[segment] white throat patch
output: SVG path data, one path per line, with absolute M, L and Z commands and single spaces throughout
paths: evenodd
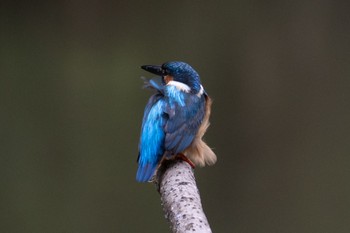
M 204 92 L 204 89 L 202 85 L 200 86 L 200 90 L 197 95 L 199 97 L 201 97 Z
M 172 81 L 174 80 L 170 81 L 166 84 L 169 85 L 174 86 L 179 90 L 184 92 L 189 93 L 191 89 L 190 88 L 189 86 L 183 83 L 176 81 Z

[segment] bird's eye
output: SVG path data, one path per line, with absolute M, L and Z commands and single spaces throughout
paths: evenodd
M 163 75 L 167 75 L 168 73 L 167 69 L 162 68 L 162 71 Z
M 165 65 L 163 65 L 161 66 L 162 72 L 164 75 L 168 74 L 168 70 Z

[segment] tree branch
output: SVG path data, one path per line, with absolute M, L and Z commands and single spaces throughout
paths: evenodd
M 210 233 L 212 232 L 202 207 L 200 196 L 195 180 L 193 170 L 188 163 L 181 160 L 165 160 L 158 170 L 156 180 L 157 180 L 156 185 L 158 186 L 158 190 L 161 196 L 161 202 L 165 216 L 168 220 L 173 233 L 199 232 L 204 233 Z

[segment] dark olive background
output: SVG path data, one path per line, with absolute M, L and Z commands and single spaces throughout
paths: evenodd
M 141 76 L 153 76 L 138 68 L 144 64 L 158 64 L 172 60 L 188 61 L 200 74 L 203 84 L 214 100 L 211 125 L 205 139 L 218 155 L 218 163 L 213 167 L 196 170 L 196 176 L 206 214 L 214 232 L 239 232 L 243 233 L 282 232 L 350 232 L 350 158 L 350 6 L 349 1 L 322 0 L 318 1 L 198 1 L 152 1 L 25 1 L 0 2 L 0 123 L 1 127 L 0 156 L 0 232 L 58 232 L 170 232 L 160 205 L 159 196 L 152 184 L 137 184 L 135 179 L 138 138 L 144 107 L 151 92 L 142 89 Z

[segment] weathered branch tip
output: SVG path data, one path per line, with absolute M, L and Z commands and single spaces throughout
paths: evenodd
M 155 178 L 155 183 L 161 196 L 161 202 L 165 216 L 169 222 L 173 233 L 182 233 L 193 232 L 208 233 L 212 232 L 202 207 L 200 196 L 195 180 L 193 170 L 188 163 L 181 160 L 165 160 L 159 168 Z

